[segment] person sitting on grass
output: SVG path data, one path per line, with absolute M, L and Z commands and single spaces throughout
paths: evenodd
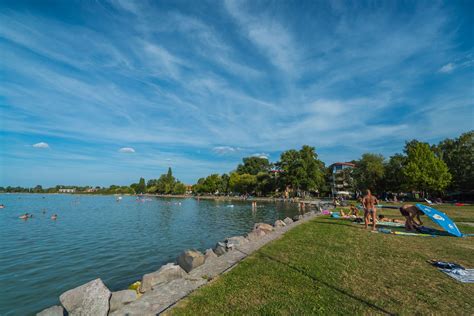
M 423 223 L 420 218 L 420 216 L 424 214 L 422 211 L 415 206 L 413 205 L 407 204 L 400 207 L 400 211 L 401 215 L 405 217 L 406 221 L 405 222 L 405 227 L 408 231 L 412 231 L 417 227 L 423 225 Z M 414 219 L 417 218 L 418 222 Z

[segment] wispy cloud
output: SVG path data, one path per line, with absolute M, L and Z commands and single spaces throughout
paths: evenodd
M 465 13 L 453 4 L 397 3 L 375 7 L 363 4 L 308 2 L 303 9 L 290 2 L 238 1 L 163 5 L 155 2 L 113 1 L 77 4 L 78 20 L 73 12 L 51 11 L 50 15 L 33 8 L 21 11 L 8 3 L 0 3 L 0 48 L 3 60 L 0 108 L 2 140 L 6 152 L 16 153 L 0 158 L 10 169 L 2 173 L 13 185 L 20 169 L 39 161 L 46 167 L 45 156 L 56 164 L 69 164 L 86 175 L 99 177 L 101 166 L 105 171 L 101 178 L 126 182 L 133 172 L 153 175 L 170 165 L 188 183 L 209 172 L 229 171 L 245 156 L 252 155 L 278 157 L 282 150 L 308 144 L 315 146 L 322 159 L 328 161 L 356 159 L 364 150 L 390 154 L 402 147 L 404 140 L 417 137 L 432 141 L 460 133 L 471 126 L 474 95 L 470 70 L 474 63 L 471 48 L 460 45 L 466 30 L 457 23 Z M 55 145 L 53 150 L 39 152 L 30 148 L 39 139 Z M 119 151 L 117 143 L 139 149 L 139 155 L 126 155 Z M 109 168 L 99 161 L 111 161 L 115 164 Z M 25 173 L 22 181 L 40 181 L 41 177 L 29 180 Z M 419 117 L 423 117 L 425 130 L 419 127 Z M 457 113 L 455 123 L 449 119 L 451 113 Z
M 124 148 L 120 148 L 118 151 L 121 153 L 135 153 L 135 149 L 130 147 L 122 147 Z
M 32 147 L 42 149 L 48 149 L 50 148 L 49 144 L 48 144 L 44 142 L 38 142 L 40 143 L 33 144 Z
M 443 66 L 439 69 L 439 72 L 446 73 L 450 73 L 454 70 L 455 66 L 453 63 L 449 63 Z
M 217 146 L 212 149 L 214 153 L 221 155 L 232 154 L 237 152 L 240 151 L 240 148 L 236 147 L 226 146 Z

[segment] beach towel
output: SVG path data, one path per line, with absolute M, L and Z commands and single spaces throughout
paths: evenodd
M 396 235 L 406 236 L 410 236 L 427 237 L 436 237 L 436 235 L 425 234 L 419 233 L 404 232 L 398 231 L 396 231 L 392 233 Z
M 439 269 L 443 272 L 449 276 L 463 283 L 474 283 L 474 269 Z
M 462 283 L 474 283 L 474 269 L 466 269 L 462 266 L 456 263 L 432 260 L 429 261 L 429 263 L 436 267 L 442 272 Z

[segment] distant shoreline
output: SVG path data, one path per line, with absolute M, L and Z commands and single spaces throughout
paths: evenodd
M 220 196 L 206 195 L 202 196 L 190 195 L 176 195 L 154 194 L 112 194 L 88 193 L 83 192 L 77 193 L 46 193 L 24 192 L 0 192 L 0 196 L 2 194 L 8 195 L 9 194 L 21 194 L 28 195 L 26 194 L 45 195 L 75 195 L 82 196 L 80 195 L 89 196 L 134 196 L 138 197 L 143 196 L 149 197 L 170 198 L 178 198 L 182 199 L 191 198 L 198 200 L 208 200 L 231 201 L 239 201 L 246 202 L 244 201 L 271 202 L 279 202 L 296 203 L 315 204 L 325 198 L 312 199 L 310 200 L 304 200 L 296 198 L 288 198 L 290 199 L 267 197 L 258 197 L 244 198 L 233 196 Z

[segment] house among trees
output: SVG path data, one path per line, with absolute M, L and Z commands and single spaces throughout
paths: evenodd
M 351 174 L 352 169 L 355 168 L 355 164 L 347 162 L 336 162 L 329 166 L 331 174 L 330 180 L 331 192 L 333 196 L 340 195 L 352 195 L 353 185 L 353 180 Z

